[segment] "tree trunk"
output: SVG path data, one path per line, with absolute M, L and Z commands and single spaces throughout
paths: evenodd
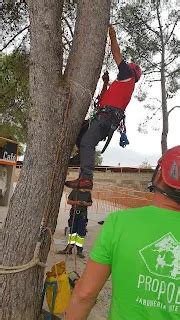
M 11 201 L 3 232 L 3 265 L 14 266 L 27 263 L 31 260 L 35 249 L 42 220 L 45 214 L 46 224 L 54 233 L 55 228 L 70 155 L 77 135 L 86 113 L 99 76 L 103 60 L 110 9 L 110 0 L 94 0 L 93 6 L 89 0 L 78 0 L 77 18 L 72 48 L 64 76 L 62 72 L 62 64 L 61 20 L 63 1 L 57 0 L 28 0 L 30 14 L 31 34 L 30 91 L 31 104 L 28 125 L 28 143 L 21 175 Z M 37 320 L 40 314 L 41 294 L 44 271 L 42 267 L 35 267 L 25 271 L 3 277 L 2 320 Z M 50 242 L 46 232 L 41 246 L 40 255 L 42 261 L 46 262 Z M 57 148 L 59 148 L 59 153 L 57 158 Z
M 162 44 L 161 63 L 161 93 L 162 111 L 163 125 L 162 129 L 161 144 L 162 154 L 164 154 L 167 150 L 167 138 L 169 129 L 168 118 L 167 101 L 166 88 L 165 69 L 165 49 L 163 39 L 162 40 Z
M 166 152 L 167 150 L 167 139 L 169 127 L 168 126 L 168 118 L 167 101 L 166 88 L 165 69 L 165 45 L 164 41 L 163 30 L 160 17 L 159 8 L 160 4 L 160 0 L 157 0 L 157 15 L 160 32 L 161 50 L 161 94 L 162 110 L 163 124 L 161 140 L 161 144 L 162 154 Z
M 163 124 L 161 140 L 161 144 L 162 154 L 164 154 L 167 150 L 168 149 L 167 144 L 167 140 L 169 128 L 168 119 L 167 101 L 166 92 L 165 74 L 165 71 L 163 65 L 161 68 L 161 85 L 162 103 L 162 110 Z

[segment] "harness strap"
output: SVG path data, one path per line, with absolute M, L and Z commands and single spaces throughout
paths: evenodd
M 104 152 L 108 146 L 112 138 L 115 131 L 119 126 L 121 121 L 123 120 L 124 122 L 125 114 L 124 116 L 124 111 L 120 109 L 116 108 L 112 108 L 111 106 L 107 106 L 99 110 L 97 114 L 105 113 L 110 115 L 111 116 L 112 124 L 108 134 L 108 137 L 103 149 L 102 148 L 101 154 L 104 153 Z
M 115 130 L 118 128 L 116 127 L 112 127 L 112 125 L 108 134 L 108 138 L 101 152 L 101 154 L 104 153 L 104 152 L 108 146 L 111 140 Z

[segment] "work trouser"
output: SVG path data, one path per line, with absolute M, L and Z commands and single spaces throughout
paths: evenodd
M 87 218 L 87 211 L 81 211 L 75 210 L 75 212 L 70 211 L 70 217 L 68 221 L 70 232 L 68 238 L 68 244 L 74 244 L 79 247 L 83 247 L 85 239 L 86 234 Z
M 82 137 L 80 145 L 80 174 L 81 178 L 86 179 L 93 179 L 93 172 L 95 164 L 95 148 L 99 142 L 105 139 L 108 135 L 113 124 L 117 128 L 120 121 L 123 118 L 124 114 L 123 110 L 115 108 L 107 107 L 99 110 L 97 116 L 92 122 L 89 128 Z

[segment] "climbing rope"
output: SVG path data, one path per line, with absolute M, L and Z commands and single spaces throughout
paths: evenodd
M 107 37 L 106 50 L 105 49 L 106 53 L 106 56 L 104 60 L 105 64 L 105 69 L 104 73 L 108 71 L 109 59 L 110 61 L 111 53 L 111 41 L 108 33 Z M 109 33 L 109 28 L 108 31 Z
M 45 268 L 46 266 L 46 264 L 45 264 L 41 262 L 40 262 L 39 258 L 34 258 L 26 264 L 22 265 L 18 265 L 18 266 L 11 267 L 0 265 L 0 274 L 12 274 L 21 272 L 29 269 L 34 267 L 35 266 L 39 266 Z
M 106 49 L 105 52 L 106 52 L 106 56 L 104 60 L 105 64 L 105 73 L 108 70 L 109 62 L 111 55 L 111 40 L 109 36 L 109 29 L 108 27 L 107 41 L 106 45 Z M 112 0 L 110 11 L 110 25 L 115 25 L 113 17 L 115 4 L 117 0 Z
M 46 264 L 40 261 L 39 256 L 40 247 L 41 243 L 39 242 L 37 242 L 33 257 L 28 263 L 21 265 L 14 266 L 10 267 L 11 266 L 6 266 L 0 265 L 0 274 L 12 274 L 21 272 L 29 269 L 32 268 L 37 265 L 38 266 L 45 268 L 46 266 Z
M 78 203 L 76 203 L 73 208 L 73 217 L 72 224 L 70 230 L 70 237 L 68 242 L 71 242 L 72 238 L 72 233 L 74 226 L 76 212 L 77 204 Z M 74 270 L 77 274 L 77 261 L 76 257 L 75 246 L 73 248 L 74 264 Z M 65 264 L 67 263 L 68 257 L 69 256 L 67 252 L 65 258 Z M 75 201 L 77 202 L 77 191 L 76 189 L 76 194 Z

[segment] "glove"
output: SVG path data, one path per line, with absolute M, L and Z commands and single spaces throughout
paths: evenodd
M 103 75 L 102 78 L 104 82 L 108 83 L 109 81 L 109 74 L 107 70 Z
M 119 145 L 124 148 L 127 147 L 125 146 L 129 144 L 128 137 L 127 139 L 126 133 L 122 132 L 121 135 Z
M 110 24 L 109 27 L 109 33 L 110 39 L 116 39 L 116 32 L 112 24 Z

